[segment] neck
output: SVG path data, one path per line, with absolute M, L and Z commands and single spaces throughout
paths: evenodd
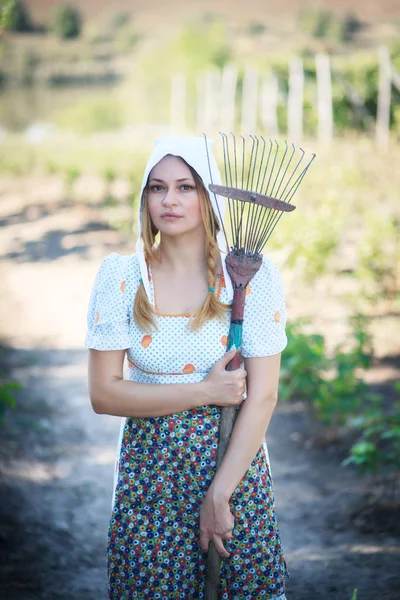
M 190 234 L 177 237 L 173 237 L 162 235 L 159 246 L 160 258 L 160 262 L 164 268 L 168 269 L 176 273 L 184 273 L 190 271 L 197 270 L 204 271 L 207 267 L 207 259 L 205 251 L 205 232 L 201 231 L 198 233 L 190 232 Z

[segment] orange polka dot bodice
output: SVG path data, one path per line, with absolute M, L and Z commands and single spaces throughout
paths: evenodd
M 127 349 L 129 378 L 146 383 L 198 382 L 203 379 L 215 363 L 227 350 L 230 319 L 229 314 L 225 323 L 216 318 L 208 320 L 199 332 L 189 329 L 190 315 L 157 315 L 152 277 L 150 280 L 150 301 L 154 309 L 157 328 L 150 333 L 142 331 L 136 324 L 133 317 L 134 298 L 139 285 L 140 273 L 139 265 L 135 255 L 123 256 L 113 253 L 104 259 L 97 274 L 90 301 L 88 313 L 88 328 L 85 346 L 99 350 Z M 283 350 L 286 345 L 285 325 L 286 319 L 285 303 L 279 273 L 274 264 L 264 257 L 262 266 L 247 289 L 243 335 L 242 354 L 244 358 L 273 355 Z M 215 291 L 223 302 L 229 303 L 225 288 L 222 281 Z

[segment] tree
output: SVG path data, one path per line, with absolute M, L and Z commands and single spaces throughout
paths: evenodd
M 76 8 L 69 5 L 62 5 L 57 7 L 54 13 L 53 22 L 53 29 L 58 36 L 63 39 L 71 39 L 79 37 L 82 29 L 82 17 L 80 11 Z
M 4 19 L 6 23 L 2 23 L 2 26 L 11 31 L 20 32 L 27 32 L 33 29 L 31 18 L 25 4 L 20 0 L 3 1 L 1 3 L 1 8 L 2 22 Z

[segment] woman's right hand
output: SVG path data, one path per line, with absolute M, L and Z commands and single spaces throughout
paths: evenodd
M 226 368 L 228 364 L 234 357 L 237 351 L 236 349 L 231 349 L 220 358 L 215 364 L 209 373 L 202 382 L 204 387 L 207 403 L 219 406 L 236 406 L 240 404 L 246 387 L 246 371 L 242 367 L 232 371 L 227 371 Z

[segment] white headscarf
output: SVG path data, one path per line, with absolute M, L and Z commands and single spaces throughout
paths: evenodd
M 148 161 L 144 172 L 140 194 L 140 199 L 138 213 L 138 239 L 136 245 L 136 253 L 140 267 L 141 275 L 146 294 L 150 299 L 150 290 L 147 267 L 144 254 L 141 225 L 142 203 L 143 190 L 147 184 L 150 171 L 166 154 L 180 157 L 195 170 L 202 180 L 207 191 L 210 183 L 221 184 L 221 178 L 219 170 L 211 149 L 213 141 L 207 139 L 207 149 L 205 138 L 197 137 L 168 137 L 156 141 L 151 155 Z M 228 298 L 232 301 L 233 295 L 233 289 L 231 281 L 226 269 L 225 259 L 226 253 L 226 242 L 223 234 L 220 216 L 224 218 L 224 200 L 209 191 L 211 203 L 221 229 L 217 235 L 217 242 L 220 252 Z

